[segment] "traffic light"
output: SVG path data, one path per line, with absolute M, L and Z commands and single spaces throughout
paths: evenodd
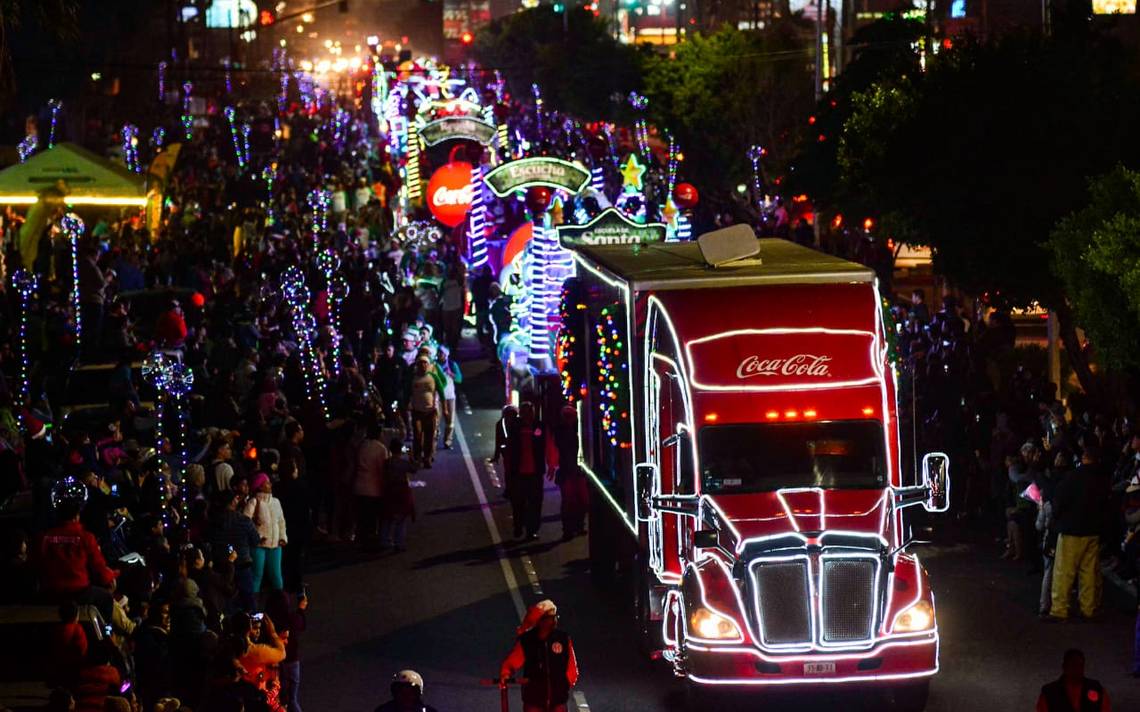
M 565 8 L 564 4 L 560 2 L 555 2 L 553 5 L 553 9 L 555 13 L 560 13 L 564 12 Z
M 258 17 L 258 24 L 262 26 L 269 26 L 274 24 L 276 18 L 273 12 L 269 10 L 260 10 Z
M 461 34 L 460 40 L 462 45 L 471 45 L 474 39 L 474 35 L 470 31 L 466 31 Z

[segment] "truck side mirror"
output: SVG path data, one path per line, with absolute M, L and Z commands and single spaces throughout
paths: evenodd
M 650 463 L 640 463 L 635 466 L 635 482 L 636 486 L 635 509 L 636 517 L 638 521 L 646 522 L 650 520 L 652 513 L 652 498 L 655 493 L 657 478 L 657 465 Z
M 949 508 L 950 470 L 950 458 L 944 453 L 936 452 L 926 454 L 923 458 L 922 464 L 923 474 L 923 483 L 928 491 L 923 506 L 928 512 L 937 513 L 947 512 Z
M 694 548 L 716 548 L 719 544 L 719 532 L 714 529 L 704 529 L 693 532 L 693 544 Z

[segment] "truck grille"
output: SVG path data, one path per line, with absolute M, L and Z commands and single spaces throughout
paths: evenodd
M 821 565 L 821 615 L 822 641 L 828 643 L 840 643 L 866 640 L 871 638 L 873 631 L 876 593 L 875 588 L 877 561 L 865 559 L 829 559 L 824 558 Z
M 756 562 L 753 566 L 754 597 L 757 617 L 764 644 L 786 644 L 809 643 L 812 638 L 808 560 Z

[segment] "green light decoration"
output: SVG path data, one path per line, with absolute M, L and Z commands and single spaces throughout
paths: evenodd
M 902 366 L 902 360 L 901 355 L 898 349 L 898 329 L 891 308 L 890 300 L 881 297 L 882 314 L 887 350 L 887 358 L 888 362 L 900 370 Z
M 582 299 L 580 282 L 574 278 L 570 278 L 564 283 L 561 295 L 560 309 L 561 325 L 557 335 L 555 346 L 555 362 L 559 371 L 563 395 L 568 403 L 573 404 L 586 395 L 586 370 L 585 355 L 579 344 L 579 340 L 584 333 L 586 308 Z
M 624 448 L 629 447 L 628 363 L 624 338 L 615 316 L 618 310 L 616 304 L 602 308 L 598 322 L 595 326 L 596 343 L 598 348 L 597 369 L 598 407 L 601 417 L 601 425 L 612 446 Z

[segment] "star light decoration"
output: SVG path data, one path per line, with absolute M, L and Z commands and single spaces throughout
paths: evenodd
M 626 192 L 639 192 L 643 190 L 643 177 L 646 171 L 646 167 L 640 163 L 635 155 L 631 153 L 627 156 L 626 160 L 622 165 L 620 171 L 623 177 L 623 187 Z
M 442 239 L 443 234 L 439 227 L 430 221 L 411 221 L 401 229 L 401 238 L 405 247 L 419 249 L 431 249 Z

